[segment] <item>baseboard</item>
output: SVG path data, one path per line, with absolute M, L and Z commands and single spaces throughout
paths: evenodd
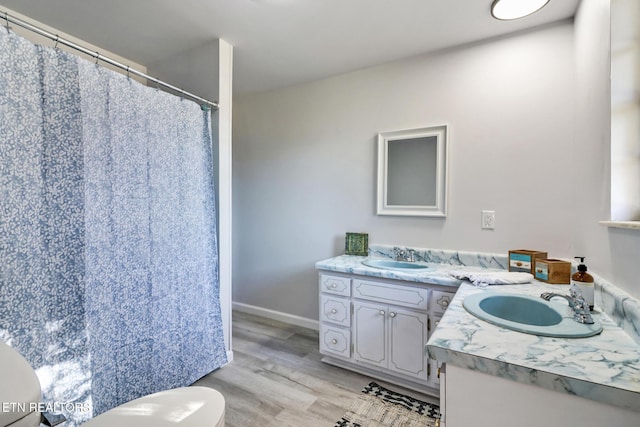
M 234 310 L 245 313 L 252 314 L 289 324 L 303 327 L 315 330 L 319 330 L 319 324 L 317 320 L 307 318 L 273 310 L 247 304 L 237 302 L 233 302 L 232 306 Z

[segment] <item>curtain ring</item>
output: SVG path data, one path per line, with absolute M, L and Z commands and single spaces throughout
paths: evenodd
M 100 54 L 97 50 L 96 52 L 95 61 L 95 65 L 98 65 Z
M 54 49 L 58 49 L 59 37 L 59 35 L 56 35 L 55 43 L 54 45 Z
M 5 10 L 5 15 L 4 19 L 6 20 L 6 27 L 8 34 L 10 31 L 9 20 L 8 16 L 8 12 L 6 11 Z
M 128 78 L 130 78 L 130 66 L 128 65 L 126 69 L 127 77 Z

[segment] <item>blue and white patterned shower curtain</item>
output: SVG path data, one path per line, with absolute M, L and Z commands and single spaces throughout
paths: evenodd
M 210 115 L 194 103 L 139 84 L 131 79 L 56 49 L 37 46 L 2 29 L 0 41 L 0 338 L 19 350 L 37 370 L 47 402 L 90 404 L 94 415 L 129 400 L 156 391 L 189 384 L 226 362 L 220 312 L 210 125 Z M 76 424 L 91 414 L 76 412 L 67 414 Z

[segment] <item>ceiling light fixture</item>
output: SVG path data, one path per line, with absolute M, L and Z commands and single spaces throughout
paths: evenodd
M 511 20 L 524 17 L 534 13 L 546 5 L 551 0 L 494 0 L 491 7 L 491 13 L 493 17 L 499 20 Z

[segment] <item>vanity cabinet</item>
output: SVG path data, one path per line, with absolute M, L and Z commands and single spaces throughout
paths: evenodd
M 320 352 L 325 355 L 323 361 L 434 395 L 438 395 L 437 361 L 429 359 L 423 347 L 454 294 L 436 286 L 388 280 L 379 280 L 321 272 L 320 277 Z

